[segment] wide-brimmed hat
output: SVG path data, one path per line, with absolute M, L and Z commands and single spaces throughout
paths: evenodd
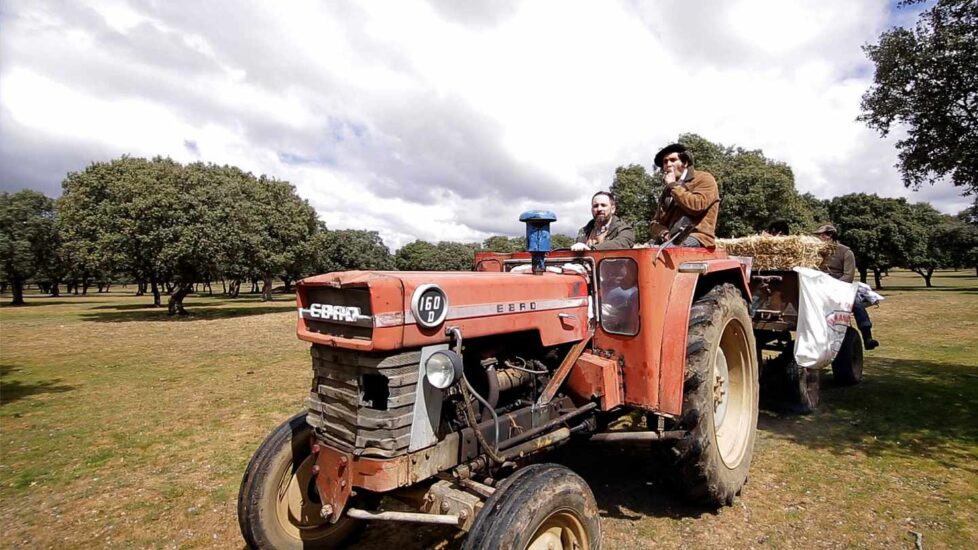
M 654 157 L 654 163 L 656 167 L 661 168 L 663 159 L 668 155 L 674 153 L 681 153 L 688 152 L 688 149 L 683 145 L 679 143 L 673 143 L 660 150 Z
M 838 230 L 834 225 L 830 224 L 824 224 L 814 231 L 815 235 L 823 234 L 838 235 Z

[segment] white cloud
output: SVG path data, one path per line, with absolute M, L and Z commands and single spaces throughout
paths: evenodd
M 649 162 L 654 150 L 688 130 L 725 144 L 760 150 L 794 167 L 798 189 L 824 197 L 856 191 L 934 200 L 937 207 L 953 212 L 970 204 L 951 188 L 904 189 L 896 172 L 893 139 L 882 140 L 855 119 L 872 71 L 860 49 L 896 19 L 885 0 L 852 3 L 841 0 L 783 2 L 771 0 L 633 2 L 533 1 L 473 5 L 441 0 L 267 4 L 99 2 L 72 4 L 21 1 L 4 4 L 0 28 L 0 157 L 4 187 L 27 184 L 55 194 L 63 173 L 82 168 L 78 159 L 103 160 L 125 153 L 229 163 L 292 181 L 331 227 L 375 229 L 395 248 L 412 240 L 479 240 L 493 233 L 520 234 L 519 211 L 543 207 L 558 211 L 557 231 L 571 233 L 588 218 L 587 201 L 595 189 L 609 186 L 616 165 Z M 25 156 L 38 170 L 20 169 Z

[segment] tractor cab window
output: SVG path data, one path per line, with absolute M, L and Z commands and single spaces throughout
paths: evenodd
M 614 258 L 601 261 L 599 269 L 600 318 L 602 327 L 605 331 L 618 334 L 633 335 L 637 334 L 639 326 L 639 314 L 638 269 L 635 261 L 627 258 Z

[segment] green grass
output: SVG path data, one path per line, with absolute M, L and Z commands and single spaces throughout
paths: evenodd
M 169 318 L 147 298 L 118 292 L 51 298 L 28 294 L 28 307 L 0 307 L 0 518 L 2 547 L 242 547 L 235 512 L 238 483 L 251 453 L 272 428 L 302 406 L 311 376 L 307 345 L 295 338 L 293 296 L 279 295 L 270 305 L 251 297 L 233 300 L 204 296 L 188 297 L 189 318 Z M 824 387 L 820 411 L 804 418 L 763 413 L 750 481 L 735 505 L 716 512 L 688 506 L 657 485 L 642 450 L 596 447 L 556 455 L 588 480 L 601 506 L 606 547 L 776 547 L 913 547 L 914 532 L 923 534 L 925 547 L 975 547 L 978 536 L 978 282 L 973 271 L 936 273 L 934 289 L 925 289 L 919 275 L 899 271 L 884 279 L 886 302 L 871 311 L 882 347 L 867 354 L 865 383 L 852 388 Z M 362 540 L 366 548 L 458 546 L 452 529 L 372 526 Z

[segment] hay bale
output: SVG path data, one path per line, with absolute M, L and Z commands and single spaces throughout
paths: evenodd
M 786 270 L 796 267 L 818 268 L 822 261 L 824 256 L 831 252 L 831 245 L 814 236 L 802 235 L 781 236 L 761 235 L 755 235 L 741 238 L 725 239 L 716 239 L 717 247 L 723 249 L 730 255 L 754 257 L 752 270 Z

